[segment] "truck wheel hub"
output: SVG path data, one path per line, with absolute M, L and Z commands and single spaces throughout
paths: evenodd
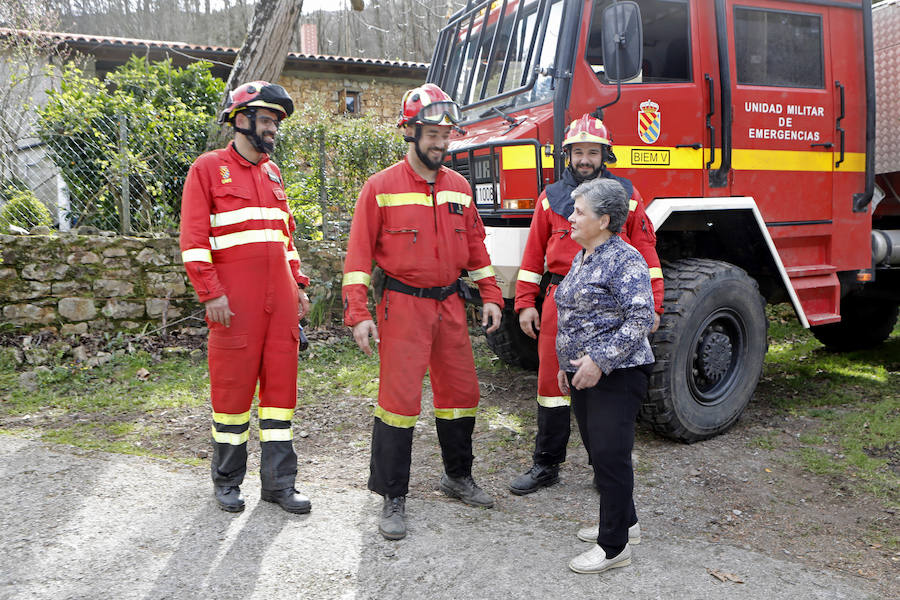
M 708 330 L 700 340 L 696 361 L 696 365 L 700 375 L 711 382 L 715 382 L 721 379 L 727 372 L 732 360 L 733 348 L 730 337 L 724 333 L 716 326 Z

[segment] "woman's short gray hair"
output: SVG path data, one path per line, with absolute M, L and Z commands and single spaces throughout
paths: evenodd
M 609 178 L 599 177 L 580 184 L 570 195 L 574 198 L 580 196 L 584 197 L 586 203 L 597 218 L 605 214 L 609 216 L 610 220 L 608 230 L 614 234 L 620 232 L 628 216 L 628 207 L 626 193 L 622 185 L 616 181 Z

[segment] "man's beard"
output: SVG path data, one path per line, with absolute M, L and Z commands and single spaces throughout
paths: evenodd
M 234 125 L 234 130 L 239 133 L 243 134 L 249 140 L 251 144 L 258 152 L 265 153 L 270 155 L 274 151 L 275 145 L 275 139 L 267 140 L 260 136 L 255 130 L 240 128 Z M 255 127 L 255 119 L 250 122 Z
M 437 171 L 442 165 L 447 152 L 442 149 L 440 158 L 436 161 L 432 161 L 427 155 L 421 151 L 419 143 L 415 143 L 416 152 L 419 158 L 426 168 L 432 171 Z
M 575 179 L 578 183 L 582 183 L 596 178 L 600 175 L 602 168 L 603 164 L 593 169 L 588 175 L 583 175 L 579 172 L 579 168 L 574 166 L 570 162 L 570 167 L 573 175 Z
M 270 154 L 274 151 L 275 145 L 274 138 L 266 139 L 260 136 L 255 132 L 250 138 L 253 145 L 259 152 Z

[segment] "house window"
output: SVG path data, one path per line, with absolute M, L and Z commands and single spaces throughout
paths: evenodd
M 360 98 L 360 92 L 347 90 L 342 90 L 339 95 L 339 112 L 346 114 L 361 114 L 362 108 Z

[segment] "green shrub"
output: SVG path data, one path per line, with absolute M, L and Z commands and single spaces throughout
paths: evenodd
M 11 224 L 27 229 L 41 225 L 51 226 L 53 222 L 52 215 L 45 205 L 41 203 L 32 191 L 28 189 L 21 189 L 9 185 L 2 192 L 3 204 L 0 208 L 0 232 L 7 233 Z
M 329 222 L 349 220 L 361 187 L 370 175 L 394 163 L 402 157 L 407 147 L 394 126 L 380 122 L 373 116 L 335 116 L 322 107 L 327 105 L 318 98 L 312 98 L 305 104 L 298 107 L 294 115 L 285 121 L 279 132 L 274 159 L 281 169 L 285 182 L 289 203 L 301 236 L 310 239 L 321 238 L 319 228 L 322 222 L 321 190 L 324 185 L 326 198 L 326 216 Z M 322 144 L 324 144 L 324 182 L 322 178 Z
M 118 225 L 123 182 L 128 184 L 133 228 L 137 230 L 163 230 L 175 228 L 179 219 L 181 191 L 190 165 L 204 150 L 209 126 L 214 120 L 218 101 L 224 91 L 224 83 L 210 75 L 210 63 L 199 62 L 182 69 L 173 67 L 170 60 L 152 63 L 144 58 L 133 57 L 102 82 L 71 65 L 66 68 L 58 90 L 49 91 L 47 104 L 37 112 L 39 136 L 50 147 L 53 160 L 59 168 L 72 196 L 71 217 L 76 224 L 93 224 L 103 228 Z

